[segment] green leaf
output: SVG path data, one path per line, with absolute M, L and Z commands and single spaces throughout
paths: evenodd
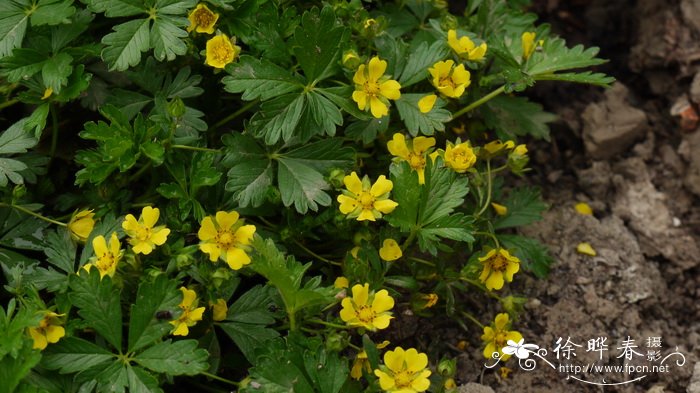
M 584 71 L 586 72 L 574 73 L 568 73 L 546 74 L 536 76 L 536 80 L 540 81 L 545 80 L 552 80 L 569 82 L 589 84 L 605 87 L 610 86 L 615 80 L 615 78 L 602 73 L 594 73 L 590 71 Z
M 41 353 L 34 350 L 28 343 L 23 346 L 21 351 L 16 358 L 6 356 L 0 359 L 0 380 L 3 382 L 0 385 L 0 393 L 11 393 L 20 391 L 15 389 L 30 372 L 41 359 Z
M 343 125 L 343 120 L 342 113 L 334 103 L 322 95 L 313 91 L 306 94 L 307 110 L 315 126 L 313 130 L 306 130 L 309 137 L 303 139 L 307 139 L 312 136 L 325 133 L 330 136 L 334 136 L 336 131 L 336 126 Z
M 47 222 L 28 216 L 13 209 L 4 217 L 0 216 L 0 223 L 4 223 L 0 230 L 0 245 L 12 248 L 26 250 L 43 251 L 46 233 L 46 229 L 49 225 Z M 19 205 L 27 209 L 33 211 L 39 210 L 42 205 Z
M 542 200 L 539 189 L 534 188 L 524 187 L 515 189 L 511 192 L 508 198 L 501 203 L 508 208 L 506 215 L 497 217 L 493 223 L 495 229 L 501 229 L 526 225 L 542 219 L 542 213 L 549 208 Z
M 464 199 L 469 190 L 467 177 L 461 176 L 444 166 L 441 157 L 433 161 L 428 159 L 425 171 L 425 186 L 422 192 L 421 198 L 420 221 L 421 225 L 428 225 L 447 216 L 464 203 Z
M 442 40 L 438 40 L 430 45 L 426 42 L 421 43 L 409 56 L 407 62 L 399 79 L 402 89 L 419 82 L 429 77 L 430 73 L 426 70 L 437 62 L 446 58 L 449 53 L 449 49 Z
M 56 344 L 51 345 L 44 351 L 41 365 L 46 368 L 52 370 L 58 370 L 62 373 L 75 373 L 101 366 L 110 361 L 116 358 L 115 354 L 93 343 L 77 337 L 64 337 Z
M 19 172 L 29 169 L 25 164 L 20 161 L 8 158 L 0 158 L 0 187 L 4 187 L 8 185 L 8 180 L 15 184 L 22 184 L 24 183 L 22 175 Z
M 71 74 L 73 70 L 72 63 L 73 57 L 63 52 L 57 54 L 51 58 L 44 62 L 42 69 L 42 76 L 45 86 L 52 89 L 57 94 L 61 91 L 62 87 L 68 84 L 68 78 Z
M 254 364 L 255 358 L 255 350 L 261 347 L 265 341 L 278 337 L 279 333 L 272 329 L 264 327 L 275 322 L 272 314 L 269 310 L 270 306 L 274 305 L 274 301 L 271 296 L 270 287 L 255 286 L 239 298 L 234 304 L 229 307 L 227 320 L 219 325 L 229 337 L 233 340 L 249 362 Z
M 226 68 L 230 75 L 222 79 L 225 90 L 231 93 L 243 93 L 241 98 L 248 101 L 256 99 L 266 100 L 286 94 L 301 90 L 304 86 L 299 79 L 292 75 L 289 71 L 270 62 L 264 59 L 259 60 L 250 56 L 245 55 L 240 57 L 240 61 Z
M 305 214 L 308 210 L 317 211 L 319 206 L 329 206 L 333 200 L 326 192 L 330 187 L 321 174 L 312 167 L 300 160 L 294 158 L 284 157 L 278 157 L 278 179 L 280 192 L 283 204 L 288 207 L 294 204 L 295 209 L 301 214 Z
M 346 169 L 354 163 L 354 152 L 352 148 L 348 147 L 342 147 L 342 138 L 326 138 L 285 152 L 280 155 L 288 159 L 293 159 L 315 169 L 320 172 L 325 172 L 334 169 Z
M 32 26 L 47 25 L 56 25 L 67 22 L 70 17 L 75 13 L 76 8 L 72 6 L 74 0 L 39 0 L 35 7 L 37 7 L 31 14 L 31 22 Z
M 106 46 L 102 53 L 102 57 L 109 65 L 110 71 L 123 71 L 130 67 L 139 64 L 141 60 L 141 53 L 145 52 L 149 49 L 150 45 L 149 27 L 150 19 L 135 19 L 115 26 L 113 32 L 103 37 L 102 42 Z
M 181 39 L 188 37 L 188 32 L 181 28 L 185 23 L 174 18 L 163 16 L 155 18 L 150 34 L 151 44 L 154 50 L 154 55 L 157 60 L 162 61 L 166 59 L 169 61 L 173 60 L 179 55 L 184 55 L 187 51 L 187 46 Z
M 206 350 L 197 347 L 197 341 L 189 339 L 173 342 L 169 340 L 157 344 L 147 349 L 133 358 L 135 362 L 146 368 L 159 373 L 166 373 L 170 375 L 195 375 L 206 370 L 208 366 L 207 361 L 208 354 Z
M 242 162 L 234 166 L 229 170 L 228 175 L 229 179 L 225 186 L 226 190 L 234 193 L 234 199 L 236 199 L 241 207 L 258 207 L 262 205 L 266 199 L 266 193 L 268 189 L 272 184 L 273 178 L 273 170 L 271 160 L 259 160 Z
M 558 71 L 589 67 L 602 64 L 608 61 L 596 57 L 599 51 L 598 47 L 590 47 L 585 50 L 583 45 L 577 45 L 571 48 L 567 48 L 565 40 L 559 38 L 551 37 L 545 41 L 542 52 L 534 52 L 526 64 L 526 72 L 535 77 L 542 75 L 551 74 Z
M 500 234 L 496 236 L 504 247 L 513 251 L 514 255 L 518 257 L 523 263 L 525 269 L 529 270 L 539 278 L 546 278 L 549 272 L 551 265 L 554 261 L 549 252 L 548 248 L 537 240 L 517 235 L 508 235 Z
M 69 299 L 79 309 L 78 313 L 86 322 L 92 328 L 117 349 L 121 351 L 122 335 L 122 315 L 120 303 L 120 290 L 113 286 L 111 278 L 107 275 L 101 279 L 98 269 L 94 268 L 88 272 L 83 271 L 78 275 L 70 277 L 70 286 Z
M 470 243 L 474 241 L 473 233 L 472 220 L 460 213 L 456 213 L 448 216 L 445 216 L 421 228 L 418 232 L 418 236 L 419 246 L 421 250 L 426 250 L 432 254 L 437 256 L 437 247 L 442 239 L 450 239 Z
M 10 154 L 25 153 L 30 148 L 34 147 L 39 141 L 30 135 L 26 130 L 28 124 L 29 118 L 23 118 L 15 123 L 0 135 L 0 154 Z
M 157 165 L 162 164 L 164 160 L 165 150 L 162 144 L 156 142 L 148 141 L 140 145 L 140 151 Z
M 14 83 L 18 82 L 25 78 L 29 78 L 41 71 L 44 64 L 47 59 L 47 55 L 33 48 L 16 48 L 12 51 L 12 55 L 4 57 L 0 61 L 1 70 L 2 74 L 6 76 L 8 81 Z
M 0 58 L 11 55 L 14 48 L 19 48 L 21 45 L 26 32 L 29 16 L 21 5 L 14 1 L 4 1 L 0 3 Z
M 296 30 L 293 39 L 293 51 L 309 83 L 314 83 L 324 79 L 334 74 L 334 68 L 340 55 L 340 51 L 347 38 L 346 29 L 337 21 L 332 6 L 326 6 L 320 11 L 315 7 L 303 14 L 301 24 Z
M 158 319 L 156 314 L 160 311 L 176 311 L 181 300 L 181 293 L 177 289 L 177 282 L 173 280 L 169 280 L 165 275 L 159 275 L 151 282 L 145 282 L 140 285 L 137 292 L 135 301 L 131 308 L 131 312 L 128 336 L 128 351 L 136 351 L 160 339 L 173 328 L 168 319 Z
M 126 368 L 128 385 L 130 393 L 161 393 L 164 391 L 160 387 L 160 382 L 156 378 L 146 371 L 139 367 L 133 367 L 129 365 Z
M 71 240 L 69 231 L 64 228 L 58 228 L 54 231 L 49 232 L 46 238 L 44 251 L 47 257 L 47 261 L 64 272 L 69 274 L 75 272 L 74 268 L 77 251 L 75 243 Z
M 549 140 L 549 126 L 546 124 L 556 120 L 556 115 L 543 111 L 542 105 L 531 102 L 526 97 L 507 96 L 501 95 L 490 100 L 486 105 L 482 106 L 482 111 L 487 127 L 495 129 L 497 136 L 502 140 L 516 139 L 516 136 L 521 136 L 530 135 L 534 137 Z
M 427 94 L 402 94 L 400 100 L 394 101 L 401 117 L 412 136 L 415 136 L 421 133 L 425 135 L 433 135 L 435 131 L 444 131 L 446 123 L 452 119 L 452 115 L 448 110 L 444 109 L 445 103 L 442 99 L 438 98 L 432 110 L 426 113 L 422 113 L 418 106 L 418 101 Z
M 276 143 L 281 139 L 287 141 L 291 139 L 296 128 L 301 118 L 305 105 L 305 95 L 286 94 L 265 102 L 262 106 L 261 111 L 257 112 L 251 119 L 248 125 L 253 135 L 264 139 L 266 144 L 271 145 Z
M 144 7 L 144 3 L 140 1 L 130 0 L 87 0 L 86 2 L 90 11 L 97 13 L 105 13 L 105 16 L 112 18 L 119 17 L 133 16 L 148 11 Z
M 398 205 L 393 212 L 384 216 L 384 219 L 389 222 L 392 226 L 399 227 L 402 231 L 406 232 L 413 228 L 418 223 L 421 195 L 423 187 L 419 184 L 417 173 L 411 169 L 407 163 L 400 163 L 399 165 L 390 165 L 390 175 L 393 186 L 390 199 L 396 201 Z

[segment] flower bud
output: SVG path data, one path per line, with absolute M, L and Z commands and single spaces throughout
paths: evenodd
M 439 374 L 445 377 L 453 377 L 456 372 L 456 359 L 442 358 L 437 367 L 437 370 Z
M 67 227 L 73 239 L 81 243 L 85 243 L 93 229 L 95 224 L 93 210 L 82 210 L 74 213 L 67 225 Z
M 175 118 L 180 118 L 185 115 L 186 108 L 184 103 L 181 98 L 176 97 L 168 103 L 167 108 L 169 115 Z
M 354 50 L 348 50 L 343 53 L 342 60 L 342 66 L 350 70 L 356 70 L 361 63 L 361 61 L 356 51 Z

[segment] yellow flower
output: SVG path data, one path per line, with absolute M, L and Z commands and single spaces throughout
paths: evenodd
M 515 147 L 512 152 L 513 155 L 523 156 L 527 154 L 528 150 L 526 145 L 524 144 L 520 144 Z
M 51 87 L 47 87 L 49 88 L 46 88 L 44 93 L 41 98 L 41 100 L 45 100 L 49 98 L 53 93 L 53 89 Z
M 342 276 L 339 277 L 338 276 L 334 282 L 334 288 L 338 289 L 342 289 L 350 287 L 349 286 L 349 281 L 346 277 Z
M 437 99 L 437 95 L 433 94 L 432 94 L 422 97 L 418 102 L 418 106 L 421 113 L 427 113 L 431 111 Z
M 402 251 L 399 245 L 394 239 L 388 238 L 383 241 L 383 244 L 379 251 L 380 258 L 386 261 L 393 261 L 398 259 L 402 257 Z
M 464 173 L 475 164 L 477 158 L 468 142 L 459 143 L 455 145 L 448 141 L 444 155 L 445 166 L 449 167 L 458 173 Z
M 42 350 L 46 348 L 49 343 L 55 343 L 65 336 L 65 329 L 61 326 L 59 319 L 57 318 L 65 314 L 58 314 L 50 311 L 46 311 L 43 318 L 39 323 L 39 327 L 28 328 L 28 332 L 33 340 L 33 349 L 38 349 Z
M 214 217 L 210 216 L 204 218 L 198 232 L 198 236 L 201 241 L 199 245 L 200 250 L 209 255 L 210 261 L 215 262 L 220 258 L 229 265 L 232 270 L 238 270 L 252 261 L 246 252 L 256 230 L 255 225 L 243 225 L 243 220 L 239 220 L 239 214 L 234 211 L 230 212 L 218 211 Z
M 520 267 L 520 261 L 517 257 L 513 256 L 506 250 L 502 248 L 498 248 L 490 251 L 484 256 L 477 259 L 484 265 L 482 272 L 479 277 L 480 281 L 485 284 L 486 288 L 490 290 L 494 289 L 498 290 L 502 288 L 505 281 L 512 283 L 513 275 L 519 271 Z
M 120 242 L 115 231 L 113 232 L 110 239 L 108 247 L 105 237 L 101 235 L 94 238 L 93 239 L 92 243 L 95 254 L 91 259 L 92 262 L 83 266 L 83 268 L 89 271 L 92 267 L 96 267 L 99 271 L 101 279 L 106 275 L 113 277 L 116 271 L 117 266 L 123 254 L 123 250 L 120 249 Z
M 439 299 L 438 295 L 434 293 L 429 293 L 431 294 L 425 294 L 421 295 L 421 300 L 425 301 L 425 306 L 424 304 L 423 308 L 430 308 L 434 306 L 437 302 Z
M 593 212 L 591 208 L 588 204 L 584 202 L 580 202 L 575 205 L 575 209 L 578 214 L 585 215 L 593 215 Z
M 521 37 L 522 45 L 522 59 L 527 60 L 533 54 L 536 48 L 535 42 L 536 34 L 535 32 L 524 32 Z M 544 40 L 540 40 L 537 42 L 537 46 L 541 46 L 544 45 Z
M 235 45 L 235 36 L 231 40 L 225 34 L 221 34 L 209 39 L 206 44 L 206 57 L 205 64 L 213 67 L 222 69 L 228 64 L 234 61 L 239 54 L 241 50 L 240 46 Z
M 212 309 L 213 313 L 213 317 L 212 317 L 214 321 L 221 321 L 226 319 L 228 311 L 228 307 L 226 302 L 223 298 L 218 298 L 215 303 L 210 302 Z
M 357 218 L 358 221 L 368 220 L 373 221 L 393 211 L 399 204 L 389 199 L 389 194 L 393 187 L 393 183 L 382 174 L 372 186 L 368 176 L 364 176 L 362 182 L 354 170 L 351 174 L 344 177 L 344 183 L 347 189 L 342 191 L 342 195 L 337 196 L 337 200 L 340 204 L 339 208 L 342 213 L 347 215 L 347 218 Z
M 464 36 L 458 38 L 456 30 L 452 29 L 448 31 L 448 44 L 456 54 L 462 58 L 473 61 L 479 61 L 483 59 L 487 50 L 487 45 L 485 42 L 476 47 L 475 43 L 468 37 Z
M 365 19 L 363 27 L 366 29 L 367 29 L 377 24 L 377 22 L 376 20 L 372 18 Z
M 502 379 L 507 379 L 509 375 L 512 371 L 513 370 L 509 368 L 504 366 L 499 369 L 499 373 Z
M 595 256 L 598 254 L 595 250 L 589 243 L 583 242 L 584 243 L 579 243 L 577 246 L 576 251 L 581 254 L 591 256 Z
M 74 213 L 67 225 L 67 226 L 73 239 L 82 243 L 86 242 L 94 227 L 95 223 L 93 210 L 84 210 Z
M 514 148 L 515 146 L 514 142 L 510 140 L 503 142 L 499 140 L 495 140 L 490 142 L 483 146 L 482 150 L 488 158 L 493 157 L 505 152 Z
M 350 374 L 353 379 L 359 380 L 362 376 L 362 372 L 364 368 L 368 373 L 372 371 L 370 363 L 366 351 L 362 350 L 357 355 L 355 359 L 351 368 Z M 389 345 L 390 342 L 385 340 L 381 343 L 376 345 L 376 349 L 382 349 Z
M 508 209 L 506 206 L 495 203 L 491 203 L 491 205 L 495 211 L 497 215 L 502 216 L 506 215 L 508 213 Z
M 509 331 L 510 326 L 508 313 L 501 313 L 496 316 L 494 323 L 490 326 L 484 327 L 481 339 L 486 345 L 483 351 L 483 356 L 488 359 L 492 358 L 492 353 L 499 352 L 502 360 L 506 360 L 512 355 L 504 354 L 502 350 L 507 344 L 508 339 L 518 343 L 523 337 L 518 331 Z
M 457 385 L 456 384 L 454 378 L 449 378 L 447 379 L 446 379 L 443 385 L 446 390 L 448 390 L 455 389 Z
M 394 307 L 394 299 L 389 295 L 387 290 L 381 290 L 375 293 L 369 291 L 369 284 L 361 285 L 357 284 L 352 287 L 352 298 L 348 297 L 344 298 L 341 303 L 342 307 L 340 314 L 341 319 L 350 326 L 366 328 L 371 331 L 387 328 L 392 318 L 390 310 Z
M 354 75 L 353 80 L 355 84 L 355 90 L 352 95 L 353 100 L 357 103 L 360 110 L 370 110 L 372 114 L 375 118 L 380 118 L 388 114 L 388 109 L 389 99 L 396 100 L 400 98 L 400 85 L 396 80 L 392 80 L 387 76 L 383 76 L 387 66 L 387 62 L 376 56 L 369 61 L 368 65 L 361 64 Z
M 384 355 L 384 365 L 373 372 L 379 379 L 381 389 L 387 392 L 406 393 L 413 393 L 426 391 L 430 387 L 430 382 L 428 378 L 431 374 L 431 370 L 427 369 L 428 361 L 427 355 L 419 352 L 413 348 L 406 350 L 400 347 L 396 347 L 393 351 L 387 351 Z
M 159 209 L 147 206 L 142 209 L 138 222 L 133 214 L 128 214 L 122 223 L 122 227 L 129 238 L 128 242 L 132 245 L 134 253 L 148 255 L 158 246 L 163 245 L 166 241 L 171 230 L 163 226 L 154 227 L 159 218 Z
M 188 33 L 194 30 L 198 33 L 214 34 L 214 26 L 219 17 L 219 14 L 212 11 L 203 3 L 199 3 L 194 10 L 192 10 L 188 16 L 190 24 L 187 29 Z
M 194 326 L 196 322 L 202 320 L 203 314 L 205 310 L 205 307 L 197 307 L 198 303 L 196 292 L 185 287 L 180 288 L 183 298 L 179 306 L 182 311 L 181 315 L 176 319 L 169 322 L 171 324 L 175 327 L 172 333 L 173 335 L 186 336 L 189 334 L 189 327 Z
M 393 156 L 398 157 L 398 161 L 406 160 L 413 170 L 417 171 L 419 179 L 419 184 L 425 184 L 424 170 L 426 165 L 426 154 L 435 144 L 435 138 L 421 136 L 414 138 L 407 143 L 404 135 L 400 133 L 395 133 L 392 140 L 387 143 L 387 147 L 389 151 Z
M 456 67 L 454 67 L 454 61 L 451 60 L 437 62 L 428 70 L 432 77 L 432 84 L 436 87 L 439 92 L 448 97 L 457 98 L 461 97 L 465 90 L 471 84 L 470 76 L 470 72 L 466 70 L 463 64 L 460 64 Z

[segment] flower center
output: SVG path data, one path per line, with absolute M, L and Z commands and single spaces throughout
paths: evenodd
M 149 228 L 144 226 L 140 226 L 136 229 L 135 234 L 135 236 L 138 240 L 145 241 L 149 239 L 151 235 L 151 228 Z
M 235 240 L 235 236 L 228 230 L 223 230 L 219 231 L 215 239 L 219 246 L 224 249 L 228 249 L 231 247 Z
M 356 312 L 356 315 L 359 320 L 364 323 L 370 323 L 374 320 L 376 316 L 376 312 L 373 311 L 369 305 L 363 305 L 358 308 Z
M 233 52 L 232 48 L 228 45 L 222 43 L 216 46 L 213 50 L 213 56 L 217 61 L 225 63 L 229 62 L 233 56 Z
M 358 199 L 359 202 L 365 210 L 369 210 L 373 209 L 374 201 L 375 203 L 375 198 L 367 191 L 363 191 L 359 198 Z
M 494 343 L 496 347 L 496 349 L 500 351 L 502 348 L 506 346 L 507 340 L 507 333 L 504 331 L 498 331 L 495 336 L 494 341 Z
M 397 388 L 405 388 L 410 387 L 413 380 L 413 376 L 414 372 L 408 370 L 404 370 L 394 374 L 394 378 L 395 384 Z
M 377 96 L 380 90 L 379 83 L 375 82 L 371 82 L 367 81 L 369 82 L 365 82 L 363 88 L 366 94 L 370 96 Z
M 101 257 L 97 259 L 96 265 L 100 271 L 104 272 L 108 270 L 113 266 L 115 262 L 115 256 L 108 252 Z
M 205 28 L 209 26 L 214 23 L 214 16 L 209 10 L 201 9 L 196 11 L 194 15 L 194 19 L 197 25 Z
M 448 87 L 448 86 L 455 90 L 456 86 L 456 85 L 450 76 L 449 75 L 447 76 L 441 77 L 439 81 L 439 85 L 442 87 Z
M 409 157 L 408 161 L 410 166 L 414 169 L 420 169 L 425 167 L 426 162 L 424 156 L 413 153 L 409 153 Z

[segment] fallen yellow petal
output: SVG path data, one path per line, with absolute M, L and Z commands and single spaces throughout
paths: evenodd
M 579 253 L 584 255 L 595 256 L 598 254 L 595 250 L 589 243 L 584 242 L 578 244 L 576 250 Z
M 584 202 L 580 202 L 575 205 L 575 209 L 579 214 L 584 215 L 593 215 L 593 212 L 591 208 L 588 204 Z
M 342 276 L 341 276 L 335 279 L 334 286 L 336 289 L 341 289 L 350 287 L 349 286 L 349 281 L 346 277 Z
M 506 206 L 495 203 L 491 203 L 491 204 L 497 215 L 502 216 L 506 215 L 508 211 L 508 209 Z

